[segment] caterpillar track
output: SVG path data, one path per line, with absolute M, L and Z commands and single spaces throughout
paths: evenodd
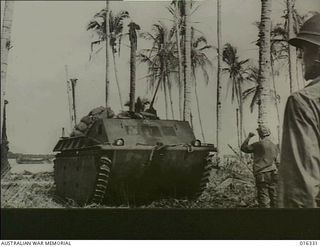
M 100 160 L 100 165 L 98 169 L 98 173 L 95 188 L 94 193 L 92 198 L 92 202 L 99 204 L 101 204 L 103 202 L 108 186 L 111 168 L 111 164 L 112 164 L 111 160 L 107 157 L 101 157 Z
M 199 189 L 195 194 L 195 197 L 197 197 L 201 196 L 204 191 L 207 187 L 207 185 L 209 182 L 210 175 L 212 168 L 212 164 L 211 164 L 207 161 L 206 161 L 200 182 Z

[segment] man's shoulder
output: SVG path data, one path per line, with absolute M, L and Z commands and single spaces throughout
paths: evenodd
M 320 108 L 320 79 L 317 79 L 313 81 L 307 86 L 303 89 L 296 92 L 289 96 L 287 101 L 285 113 L 286 117 L 294 116 L 295 120 L 299 117 L 304 120 L 307 116 L 313 119 L 319 120 Z
M 289 98 L 292 100 L 298 101 L 305 100 L 318 100 L 320 97 L 320 77 L 319 77 L 314 80 L 310 82 L 307 86 L 300 90 L 290 95 Z

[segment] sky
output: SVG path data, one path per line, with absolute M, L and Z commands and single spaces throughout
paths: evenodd
M 15 5 L 11 38 L 13 47 L 9 53 L 7 80 L 5 87 L 6 98 L 9 102 L 7 109 L 7 132 L 11 151 L 27 153 L 50 153 L 61 135 L 63 126 L 70 134 L 70 124 L 67 95 L 65 65 L 68 66 L 69 77 L 78 78 L 76 93 L 77 114 L 79 119 L 92 109 L 104 104 L 104 68 L 105 64 L 104 47 L 89 62 L 90 44 L 95 38 L 94 33 L 86 31 L 86 26 L 95 13 L 105 7 L 105 1 L 16 1 Z M 222 43 L 228 42 L 237 47 L 240 59 L 250 58 L 252 64 L 257 63 L 258 47 L 254 44 L 259 30 L 252 24 L 259 20 L 261 3 L 257 0 L 223 0 L 222 5 Z M 154 23 L 161 21 L 170 27 L 172 18 L 166 8 L 170 3 L 166 1 L 131 1 L 129 2 L 110 2 L 111 11 L 128 10 L 132 20 L 141 26 L 141 32 L 150 32 Z M 200 74 L 197 74 L 197 83 L 206 142 L 215 143 L 216 115 L 216 53 L 214 49 L 207 53 L 213 64 L 213 68 L 209 72 L 210 80 L 207 86 Z M 207 37 L 209 44 L 216 46 L 216 0 L 204 0 L 198 2 L 199 8 L 192 14 L 192 23 L 198 33 Z M 237 145 L 235 112 L 236 104 L 231 104 L 231 91 L 227 95 L 228 75 L 224 75 L 222 94 L 222 153 L 230 153 L 227 144 Z M 124 36 L 121 54 L 116 59 L 120 82 L 121 92 L 125 101 L 129 98 L 129 44 L 128 37 Z M 280 115 L 282 119 L 284 106 L 289 93 L 288 72 L 284 68 L 276 79 L 276 88 L 281 97 L 280 106 Z M 138 62 L 137 75 L 137 96 L 152 98 L 152 91 L 147 91 L 146 67 Z M 113 62 L 110 58 L 110 96 L 111 108 L 117 113 L 121 110 L 113 69 Z M 244 120 L 244 133 L 254 131 L 257 125 L 257 116 L 256 111 L 251 115 L 247 101 L 245 105 Z M 296 8 L 301 14 L 320 9 L 319 0 L 297 0 Z M 285 8 L 285 0 L 273 0 L 273 23 L 279 22 Z M 195 96 L 193 95 L 192 109 L 194 120 L 194 129 L 196 137 L 202 139 L 196 109 Z M 165 117 L 164 110 L 164 94 L 159 92 L 155 106 L 161 118 Z M 178 116 L 178 92 L 176 87 L 173 92 L 175 115 Z M 150 47 L 151 43 L 140 38 L 138 42 L 138 50 Z M 275 112 L 270 114 L 270 121 L 276 121 Z M 1 1 L 1 15 L 3 12 L 3 1 Z M 253 86 L 249 82 L 246 87 Z M 125 34 L 128 29 L 125 24 Z

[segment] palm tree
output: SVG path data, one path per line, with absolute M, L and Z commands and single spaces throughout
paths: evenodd
M 122 96 L 120 88 L 120 83 L 119 81 L 117 68 L 115 54 L 116 53 L 118 52 L 118 56 L 120 56 L 121 47 L 121 43 L 123 32 L 123 23 L 125 19 L 129 18 L 129 13 L 126 11 L 120 11 L 115 16 L 111 10 L 110 12 L 109 18 L 110 40 L 110 44 L 112 52 L 114 67 L 115 77 L 118 90 L 121 109 L 123 109 L 123 103 Z M 118 41 L 118 51 L 117 49 L 117 39 Z
M 173 39 L 174 34 L 174 30 L 168 28 L 161 22 L 153 25 L 152 33 L 144 33 L 143 36 L 146 39 L 152 41 L 152 47 L 149 49 L 144 49 L 140 52 L 139 56 L 140 62 L 147 63 L 148 67 L 148 72 L 149 86 L 151 89 L 156 88 L 154 94 L 153 98 L 149 107 L 153 107 L 154 101 L 161 84 L 164 91 L 165 100 L 166 118 L 168 118 L 168 110 L 167 89 L 168 87 L 171 108 L 172 116 L 174 119 L 173 101 L 171 93 L 171 87 L 170 74 L 175 71 L 173 70 L 177 67 L 178 61 L 175 55 L 176 52 L 175 47 L 175 42 Z
M 218 60 L 217 58 L 218 65 L 217 63 L 218 68 L 217 75 L 217 89 L 216 110 L 216 120 L 217 124 L 216 129 L 216 137 L 217 153 L 217 157 L 219 157 L 220 144 L 221 124 L 221 94 L 222 86 L 221 88 L 222 70 L 222 66 L 221 68 L 222 60 L 222 51 L 221 46 L 222 42 L 221 25 L 221 0 L 217 0 L 217 42 L 218 46 L 217 50 L 217 54 Z
M 247 78 L 246 76 L 246 80 L 254 83 L 254 85 L 243 92 L 242 96 L 244 101 L 248 99 L 251 95 L 252 97 L 250 107 L 251 113 L 253 112 L 254 108 L 255 105 L 259 103 L 260 94 L 259 83 L 258 84 L 259 78 L 259 68 L 255 66 L 249 67 L 248 74 Z M 274 102 L 276 108 L 278 125 L 277 127 L 278 131 L 277 136 L 278 134 L 278 142 L 280 145 L 280 122 L 279 107 L 278 107 L 280 99 L 280 95 L 278 95 L 276 90 L 274 76 L 273 74 L 273 93 L 270 98 L 273 98 Z M 271 65 L 272 70 L 273 70 L 273 66 Z
M 135 90 L 136 70 L 136 61 L 137 41 L 137 30 L 140 30 L 140 26 L 133 22 L 132 21 L 129 25 L 129 37 L 131 49 L 130 56 L 130 87 L 129 102 L 130 102 L 129 106 L 129 110 L 133 112 L 135 111 Z
M 1 131 L 1 139 L 0 137 L 1 145 L 1 177 L 6 174 L 6 172 L 10 169 L 10 165 L 7 158 L 7 154 L 9 149 L 8 144 L 6 132 L 6 113 L 5 106 L 9 102 L 5 100 L 5 87 L 7 71 L 8 61 L 8 54 L 11 47 L 11 34 L 12 24 L 14 5 L 14 1 L 10 1 L 6 0 L 5 3 L 2 22 L 1 33 L 1 92 L 1 104 L 4 108 L 0 110 L 3 111 L 3 116 L 1 119 L 1 125 L 3 129 Z
M 222 70 L 225 71 L 229 74 L 230 81 L 232 86 L 232 97 L 231 99 L 233 103 L 236 97 L 238 103 L 239 109 L 239 123 L 240 127 L 239 136 L 240 143 L 242 143 L 243 121 L 243 106 L 242 89 L 242 85 L 246 78 L 248 72 L 247 64 L 250 59 L 240 60 L 237 54 L 237 49 L 231 45 L 232 44 L 227 43 L 224 48 L 223 53 L 223 60 L 226 64 L 228 66 Z
M 282 60 L 286 60 L 284 64 L 289 64 L 289 46 L 287 40 L 288 42 L 288 32 L 287 21 L 284 22 L 286 23 L 278 23 L 271 27 L 271 41 L 270 39 L 271 45 L 270 49 L 271 55 L 270 59 L 271 63 L 272 79 L 274 80 L 275 71 L 274 66 L 276 61 L 278 62 Z M 290 79 L 290 90 L 292 90 L 293 86 L 292 80 Z M 255 23 L 260 30 L 260 22 Z M 260 46 L 259 40 L 258 40 L 256 45 Z M 285 15 L 284 18 L 287 18 L 287 15 Z M 289 75 L 291 79 L 293 77 Z
M 91 53 L 94 45 L 99 44 L 109 38 L 109 45 L 111 48 L 114 66 L 114 70 L 116 82 L 117 85 L 121 109 L 123 109 L 123 103 L 122 96 L 120 88 L 120 83 L 119 81 L 117 68 L 115 55 L 117 52 L 120 57 L 121 44 L 121 40 L 123 35 L 123 28 L 125 19 L 129 19 L 129 13 L 126 11 L 119 11 L 116 15 L 110 10 L 108 17 L 109 28 L 106 28 L 105 22 L 107 15 L 107 9 L 104 9 L 94 15 L 94 18 L 90 21 L 88 25 L 87 30 L 94 30 L 98 35 L 98 40 L 91 43 Z M 109 35 L 106 35 L 106 31 L 108 31 Z M 108 51 L 105 52 L 108 54 Z M 102 18 L 102 22 L 100 21 Z
M 184 2 L 180 0 L 173 0 L 171 3 L 172 6 L 167 7 L 168 11 L 172 14 L 173 18 L 175 35 L 176 39 L 177 52 L 178 62 L 178 76 L 179 98 L 179 112 L 180 118 L 182 121 L 183 117 L 183 88 L 184 88 L 183 84 L 184 80 L 183 67 L 182 46 L 183 44 L 184 28 L 183 23 L 184 23 L 183 19 L 184 13 L 183 15 L 184 9 Z
M 198 69 L 203 73 L 203 77 L 206 84 L 208 84 L 209 80 L 209 76 L 207 70 L 208 66 L 212 67 L 212 63 L 211 62 L 205 53 L 205 51 L 213 47 L 209 44 L 204 36 L 200 36 L 196 37 L 194 35 L 194 30 L 192 27 L 192 47 L 191 56 L 192 70 L 192 74 L 196 99 L 198 116 L 199 120 L 200 127 L 203 140 L 205 143 L 205 137 L 203 128 L 200 108 L 198 92 L 197 91 L 196 73 Z
M 178 65 L 179 99 L 179 105 L 180 117 L 185 121 L 189 121 L 192 126 L 191 99 L 191 84 L 193 75 L 192 74 L 192 63 L 191 59 L 192 53 L 192 46 L 191 15 L 192 13 L 197 10 L 197 6 L 191 14 L 191 12 L 193 5 L 192 0 L 174 0 L 170 3 L 175 7 L 168 7 L 169 12 L 174 16 L 174 23 L 176 38 L 176 43 L 178 55 Z
M 106 6 L 104 18 L 105 20 L 105 55 L 106 59 L 105 68 L 105 95 L 106 107 L 110 106 L 109 105 L 109 82 L 110 84 L 109 77 L 109 51 L 108 47 L 110 31 L 108 26 L 109 24 L 109 0 L 106 0 Z
M 4 8 L 2 25 L 1 30 L 1 92 L 1 106 L 4 105 L 6 80 L 8 61 L 8 57 L 9 51 L 11 47 L 11 36 L 12 22 L 14 7 L 14 1 L 10 1 L 6 0 Z
M 259 100 L 258 107 L 259 105 L 258 112 L 258 125 L 268 125 L 268 113 L 267 109 L 270 98 L 270 94 L 271 68 L 270 66 L 271 62 L 271 50 L 270 52 L 271 47 L 270 43 L 271 35 L 271 12 L 272 0 L 261 0 L 261 19 L 259 27 L 259 81 L 258 79 L 259 85 Z
M 288 35 L 286 30 L 283 24 L 281 23 L 277 23 L 277 24 L 271 27 L 271 36 L 270 45 L 271 43 L 270 52 L 270 57 L 271 65 L 270 63 L 272 74 L 271 72 L 272 76 L 273 83 L 275 83 L 275 75 L 279 75 L 279 70 L 275 70 L 275 62 L 279 62 L 286 59 L 285 64 L 287 64 L 288 56 Z M 257 41 L 257 45 L 260 46 L 259 41 Z M 257 23 L 257 26 L 260 27 L 260 23 Z M 256 70 L 256 67 L 253 69 Z
M 272 82 L 273 90 L 270 90 L 270 95 L 274 102 L 276 110 L 278 124 L 277 129 L 278 143 L 280 143 L 280 123 L 279 106 L 280 97 L 277 93 L 275 84 L 275 77 L 279 74 L 279 70 L 275 68 L 275 62 L 279 63 L 280 61 L 284 60 L 286 66 L 288 59 L 288 34 L 286 29 L 282 23 L 278 23 L 271 27 L 270 54 L 270 62 Z M 246 98 L 252 94 L 254 94 L 250 105 L 251 113 L 255 104 L 259 104 L 260 95 L 259 78 L 259 68 L 252 66 L 249 72 L 248 80 L 255 83 L 255 85 L 247 90 L 243 94 L 244 98 Z M 260 46 L 260 41 L 258 40 L 256 45 Z M 257 23 L 257 25 L 260 29 L 260 23 Z
M 271 92 L 271 98 L 273 98 L 276 110 L 277 116 L 277 123 L 278 121 L 277 130 L 278 143 L 280 146 L 280 139 L 281 141 L 280 134 L 280 122 L 279 105 L 280 97 L 277 93 L 275 79 L 276 74 L 278 74 L 278 71 L 275 71 L 275 68 L 274 63 L 279 61 L 288 57 L 288 44 L 285 40 L 285 42 L 280 38 L 285 39 L 286 34 L 284 29 L 282 29 L 282 27 L 278 25 L 274 28 L 272 28 L 271 35 L 271 45 L 270 49 L 271 53 L 270 59 L 271 63 L 272 83 L 273 89 L 273 95 Z M 279 41 L 277 40 L 277 36 L 281 36 L 280 37 Z
M 183 54 L 184 60 L 183 58 L 184 64 L 184 103 L 183 116 L 183 120 L 191 122 L 191 90 L 192 72 L 191 51 L 192 47 L 191 42 L 191 9 L 192 1 L 190 0 L 184 0 L 184 29 L 185 27 L 184 34 L 184 50 Z

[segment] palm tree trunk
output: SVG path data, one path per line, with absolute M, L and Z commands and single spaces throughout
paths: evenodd
M 162 77 L 163 73 L 161 74 L 160 74 L 156 88 L 152 99 L 150 105 L 150 109 L 152 109 L 156 98 L 157 93 L 159 89 L 160 85 L 162 81 Z M 161 61 L 160 70 L 161 71 L 163 71 L 163 64 Z
M 168 118 L 168 101 L 167 92 L 166 77 L 165 72 L 163 76 L 162 75 L 163 81 L 162 81 L 163 83 L 164 93 L 165 109 L 165 115 L 167 120 Z
M 237 108 L 236 111 L 236 119 L 237 131 L 237 135 L 238 147 L 239 149 L 241 145 L 240 140 L 240 133 L 239 128 L 240 130 L 239 125 L 239 108 Z
M 191 111 L 190 114 L 190 124 L 192 129 L 194 129 L 193 122 L 193 116 Z
M 130 53 L 130 84 L 129 103 L 129 111 L 135 112 L 135 97 L 136 77 L 136 61 L 137 41 L 137 31 L 135 30 L 140 30 L 140 26 L 133 22 L 132 21 L 129 25 L 129 32 L 130 48 L 131 46 Z
M 76 124 L 74 116 L 73 106 L 72 91 L 72 81 L 70 78 L 69 80 L 68 65 L 65 65 L 65 72 L 66 78 L 67 90 L 68 106 L 69 110 L 70 124 L 70 132 L 74 128 Z
M 221 88 L 222 70 L 222 66 L 221 68 L 222 60 L 222 50 L 221 46 L 222 44 L 221 23 L 221 0 L 217 0 L 217 41 L 218 45 L 217 56 L 218 56 L 217 61 L 218 63 L 217 68 L 218 66 L 217 75 L 217 89 L 216 93 L 217 97 L 216 102 L 216 137 L 217 153 L 217 157 L 219 157 L 220 151 L 219 153 L 220 148 L 220 144 L 221 126 L 221 94 L 222 86 Z
M 178 68 L 178 76 L 179 96 L 179 108 L 180 120 L 184 119 L 183 118 L 183 74 L 183 63 L 181 49 L 181 39 L 180 35 L 179 18 L 181 18 L 179 11 L 179 7 L 178 3 L 176 3 L 175 8 L 175 18 L 176 36 L 176 40 L 178 56 L 178 63 L 179 61 Z
M 160 85 L 162 81 L 162 76 L 160 76 L 158 80 L 158 83 L 156 88 L 152 99 L 150 105 L 150 109 L 153 107 L 157 93 L 159 89 Z
M 296 67 L 296 48 L 292 46 L 289 45 L 288 48 L 289 71 L 290 91 L 290 95 L 294 90 L 292 86 L 297 84 L 296 79 L 296 72 L 297 74 Z M 293 27 L 294 23 L 293 16 L 293 11 L 294 1 L 296 0 L 287 0 L 288 27 L 288 38 L 290 39 L 294 37 L 295 36 Z
M 4 145 L 8 144 L 7 141 L 7 136 L 6 119 L 7 115 L 6 114 L 6 106 L 8 103 L 8 101 L 6 100 L 4 100 L 3 111 L 3 117 L 2 115 L 3 122 L 2 129 L 1 144 L 5 144 Z M 1 151 L 3 151 L 2 148 Z
M 6 79 L 8 62 L 9 48 L 10 50 L 11 34 L 12 22 L 14 7 L 14 1 L 10 1 L 6 0 L 5 3 L 1 31 L 1 106 L 3 106 L 5 97 Z M 1 107 L 1 113 L 3 109 Z M 1 125 L 2 123 L 2 119 L 1 119 Z
M 171 110 L 172 116 L 173 121 L 175 118 L 173 104 L 172 92 L 171 89 L 172 91 L 172 86 L 170 85 L 172 85 L 169 78 L 169 74 L 167 74 L 167 81 L 168 87 L 169 97 Z
M 240 95 L 239 100 L 239 136 L 240 144 L 242 144 L 243 136 L 243 104 L 242 91 L 242 87 L 240 83 L 238 83 L 239 97 Z
M 109 0 L 106 0 L 106 7 L 105 26 L 105 35 L 106 33 L 105 42 L 105 55 L 106 59 L 105 70 L 106 68 L 105 75 L 105 103 L 107 108 L 109 105 L 109 36 L 110 32 L 109 27 Z
M 136 56 L 137 44 L 135 41 L 131 40 L 131 44 L 130 61 L 130 92 L 129 96 L 130 100 L 129 110 L 133 112 L 134 110 L 135 112 L 135 91 L 136 69 Z
M 185 11 L 185 26 L 184 47 L 184 105 L 183 120 L 186 121 L 191 121 L 191 84 L 192 71 L 191 64 L 191 10 L 191 0 L 184 0 Z
M 9 143 L 7 139 L 6 128 L 6 106 L 8 103 L 8 101 L 4 100 L 3 111 L 3 115 L 2 119 L 3 123 L 2 126 L 1 145 L 1 179 L 10 169 L 10 164 L 8 161 L 8 155 L 9 147 L 8 145 Z
M 178 94 L 179 92 L 179 116 L 180 118 L 178 119 L 182 120 L 183 118 L 183 95 L 184 97 L 183 90 L 184 92 L 183 88 L 183 84 L 179 84 L 181 83 L 180 81 L 178 86 L 179 88 Z
M 261 0 L 262 5 L 261 6 L 261 18 L 259 34 L 259 45 L 260 43 L 259 52 L 259 85 L 260 95 L 258 107 L 258 125 L 263 125 L 268 126 L 268 107 L 270 99 L 270 89 L 271 73 L 270 62 L 271 58 L 270 50 L 271 18 L 271 12 L 272 0 Z
M 120 85 L 119 81 L 117 68 L 115 54 L 113 50 L 112 52 L 114 67 L 115 77 L 118 90 L 120 104 L 121 106 L 121 110 L 123 110 L 123 104 L 121 92 Z
M 278 123 L 277 128 L 277 137 L 278 143 L 280 146 L 280 119 L 278 103 L 277 97 L 277 93 L 275 84 L 274 67 L 274 62 L 272 56 L 271 57 L 271 64 L 272 78 L 273 86 L 274 96 L 275 108 L 276 106 L 277 120 Z
M 76 85 L 77 79 L 70 79 L 71 88 L 72 96 L 72 109 L 73 113 L 74 127 L 77 123 L 76 110 Z
M 200 109 L 199 98 L 197 90 L 197 83 L 194 75 L 194 87 L 196 99 L 197 107 L 198 116 L 199 120 L 200 128 L 203 141 L 204 142 L 205 142 L 205 138 L 203 126 L 202 122 L 201 113 Z
M 10 166 L 7 155 L 9 149 L 6 131 L 6 104 L 8 103 L 5 99 L 5 92 L 7 72 L 8 62 L 9 48 L 10 50 L 11 33 L 13 17 L 14 5 L 14 1 L 10 1 L 6 0 L 5 3 L 2 22 L 1 33 L 1 92 L 1 102 L 0 109 L 1 113 L 3 113 L 3 117 L 1 117 L 1 127 L 2 125 L 0 142 L 1 148 L 1 178 L 10 170 Z M 3 110 L 2 108 L 3 105 Z
M 242 86 L 240 82 L 238 82 L 239 98 L 239 144 L 240 142 L 239 149 L 241 145 L 243 140 L 243 105 L 242 90 Z M 240 161 L 241 164 L 242 160 L 242 152 L 240 152 L 240 157 L 239 155 Z

